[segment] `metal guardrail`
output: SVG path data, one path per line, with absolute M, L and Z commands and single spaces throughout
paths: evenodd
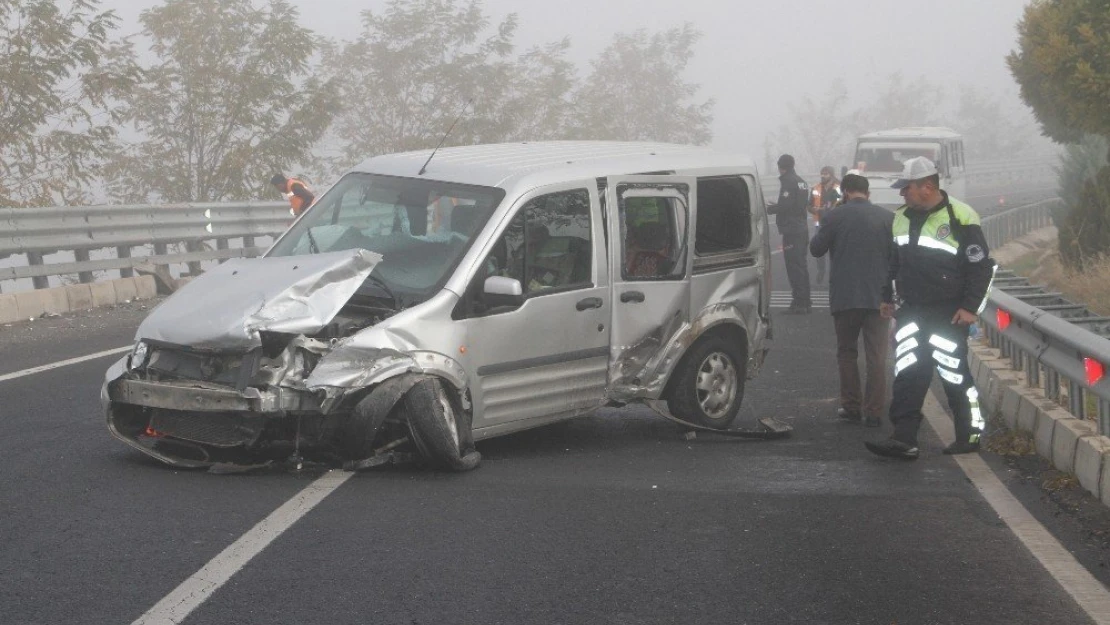
M 198 273 L 200 261 L 257 255 L 265 250 L 255 246 L 255 237 L 279 235 L 290 223 L 287 204 L 278 202 L 227 203 L 31 208 L 0 208 L 0 259 L 15 254 L 26 254 L 27 266 L 0 268 L 0 281 L 31 278 L 36 289 L 48 287 L 47 276 L 77 274 L 82 283 L 94 281 L 93 271 L 119 269 L 123 277 L 130 277 L 133 268 L 145 265 L 165 266 L 174 263 L 189 263 L 191 272 Z M 61 251 L 73 251 L 75 262 L 45 264 L 44 256 Z M 113 249 L 117 252 L 114 259 L 90 260 L 90 250 Z M 132 256 L 132 248 L 153 245 L 153 255 Z M 170 253 L 170 245 L 181 245 L 186 251 Z M 241 241 L 241 247 L 231 248 L 232 239 Z M 214 242 L 213 249 L 206 249 L 206 242 Z
M 26 265 L 0 267 L 0 287 L 4 281 L 31 279 L 35 289 L 48 288 L 50 276 L 76 274 L 81 283 L 94 282 L 96 271 L 119 270 L 122 277 L 132 277 L 134 268 L 147 266 L 164 267 L 171 264 L 188 263 L 190 273 L 199 273 L 201 261 L 259 255 L 264 249 L 255 246 L 255 237 L 279 235 L 290 222 L 286 204 L 279 202 L 223 203 L 36 208 L 0 208 L 0 260 L 15 255 L 26 255 Z M 976 176 L 990 177 L 1002 174 L 1027 179 L 1036 171 L 1050 170 L 1043 159 L 1019 159 L 1011 162 L 985 163 L 969 170 L 969 183 Z M 767 201 L 773 201 L 778 192 L 778 176 L 769 175 L 759 178 Z M 73 252 L 73 261 L 48 262 L 43 258 L 57 252 Z M 153 255 L 133 256 L 134 248 L 152 246 Z M 116 257 L 91 260 L 90 251 L 105 250 L 99 255 Z M 805 175 L 806 180 L 817 181 L 819 175 Z M 171 246 L 183 248 L 171 252 Z
M 1070 302 L 1059 293 L 1050 292 L 1009 271 L 1000 271 L 980 320 L 989 343 L 1010 360 L 1013 370 L 1024 372 L 1025 384 L 1030 387 L 1040 387 L 1046 397 L 1059 403 L 1077 418 L 1097 418 L 1100 434 L 1110 436 L 1110 379 L 1101 374 L 1110 360 L 1110 318 L 1091 313 L 1084 305 Z M 1031 231 L 1051 224 L 1051 212 L 1058 199 L 1015 209 L 984 219 L 983 227 L 990 246 L 997 247 Z

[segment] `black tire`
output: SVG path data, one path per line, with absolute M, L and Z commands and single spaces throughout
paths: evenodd
M 720 336 L 708 336 L 702 338 L 691 347 L 680 362 L 672 377 L 666 399 L 671 413 L 678 418 L 696 425 L 722 430 L 729 428 L 737 416 L 743 399 L 746 376 L 747 355 L 742 345 L 731 342 Z
M 429 378 L 415 384 L 404 397 L 404 410 L 415 445 L 426 461 L 435 467 L 455 471 L 466 471 L 476 468 L 482 457 L 474 448 L 470 417 L 437 379 Z

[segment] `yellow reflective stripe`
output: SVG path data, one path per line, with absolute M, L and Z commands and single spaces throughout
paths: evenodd
M 936 335 L 932 335 L 929 340 L 930 344 L 940 349 L 950 353 L 954 353 L 958 346 L 955 342 Z

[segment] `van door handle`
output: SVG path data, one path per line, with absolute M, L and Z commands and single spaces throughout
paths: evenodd
M 601 308 L 603 305 L 603 299 L 596 297 L 589 297 L 581 300 L 577 302 L 576 307 L 577 311 L 585 311 L 585 310 Z
M 645 296 L 643 292 L 637 291 L 626 291 L 621 294 L 620 299 L 621 303 L 627 303 L 632 302 L 641 303 L 645 301 Z

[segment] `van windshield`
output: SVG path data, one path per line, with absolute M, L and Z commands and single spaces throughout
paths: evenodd
M 267 256 L 296 256 L 361 248 L 381 254 L 383 259 L 374 269 L 364 290 L 374 291 L 373 295 L 393 300 L 399 308 L 427 300 L 442 287 L 505 195 L 501 189 L 419 179 L 353 173 L 347 175 L 323 195 L 295 225 L 274 245 Z
M 924 156 L 939 165 L 938 156 L 941 152 L 939 143 L 909 142 L 902 143 L 886 142 L 881 143 L 860 143 L 857 148 L 855 160 L 855 167 L 861 170 L 866 174 L 881 174 L 897 175 L 903 171 L 903 163 L 912 158 Z

